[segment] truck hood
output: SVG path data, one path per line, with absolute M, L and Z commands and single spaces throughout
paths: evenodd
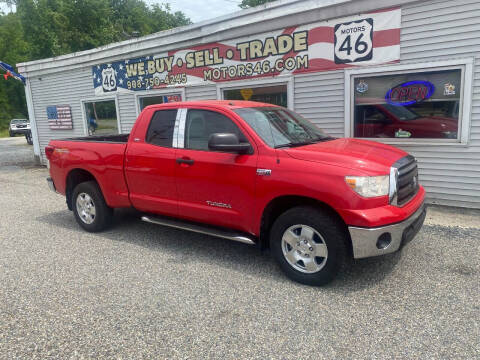
M 429 117 L 422 117 L 412 120 L 407 121 L 404 123 L 411 123 L 412 126 L 419 127 L 424 127 L 429 129 L 433 131 L 457 131 L 458 125 L 458 121 L 452 118 L 435 116 Z
M 293 148 L 287 148 L 283 150 L 290 156 L 296 159 L 338 166 L 353 170 L 350 175 L 380 175 L 389 174 L 389 170 L 392 164 L 408 154 L 404 151 L 394 147 L 372 141 L 344 138 Z

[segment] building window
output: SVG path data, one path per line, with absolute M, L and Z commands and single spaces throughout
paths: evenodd
M 258 87 L 246 87 L 234 89 L 225 89 L 223 93 L 223 98 L 226 100 L 246 100 L 262 102 L 282 106 L 287 107 L 287 84 L 281 84 L 279 85 L 266 86 Z
M 370 75 L 354 76 L 353 81 L 353 133 L 356 138 L 435 139 L 453 139 L 458 140 L 460 135 L 460 111 L 462 104 L 462 68 L 450 68 L 424 71 L 413 71 L 384 75 Z
M 86 102 L 84 103 L 87 125 L 89 135 L 97 135 L 106 134 L 119 133 L 118 126 L 116 106 L 115 100 L 103 100 L 105 101 Z
M 147 106 L 155 104 L 160 104 L 172 102 L 177 102 L 182 101 L 182 97 L 181 94 L 172 94 L 168 95 L 145 96 L 139 97 L 140 112 L 141 111 Z

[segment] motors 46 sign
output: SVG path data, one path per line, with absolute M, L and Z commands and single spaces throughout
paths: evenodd
M 374 22 L 372 18 L 368 18 L 362 20 L 339 24 L 336 25 L 334 31 L 335 63 L 340 64 L 371 60 L 373 57 L 373 24 Z
M 101 74 L 102 76 L 102 85 L 104 92 L 116 91 L 117 86 L 115 70 L 111 67 L 106 67 L 108 68 L 103 69 Z

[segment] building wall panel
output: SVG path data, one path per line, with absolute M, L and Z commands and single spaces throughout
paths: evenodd
M 81 104 L 79 99 L 95 97 L 91 77 L 91 68 L 86 68 L 56 74 L 30 78 L 33 102 L 33 106 L 38 134 L 42 163 L 46 161 L 44 149 L 51 139 L 63 138 L 77 136 L 83 136 L 85 133 Z M 50 130 L 48 123 L 46 107 L 55 105 L 70 105 L 72 113 L 73 126 L 73 130 Z
M 185 88 L 186 94 L 185 96 L 187 101 L 204 100 L 208 100 L 217 99 L 216 85 L 207 85 L 205 86 L 195 86 Z

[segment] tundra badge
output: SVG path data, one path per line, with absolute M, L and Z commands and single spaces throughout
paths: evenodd
M 272 171 L 269 169 L 257 169 L 257 175 L 262 176 L 270 176 Z

